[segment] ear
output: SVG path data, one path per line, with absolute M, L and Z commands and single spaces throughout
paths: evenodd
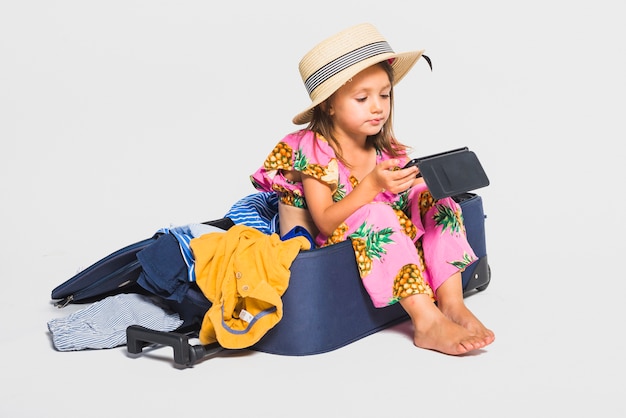
M 333 116 L 335 112 L 334 111 L 333 107 L 329 102 L 329 100 L 327 100 L 319 104 L 319 106 L 323 113 L 326 113 L 330 115 L 331 116 Z

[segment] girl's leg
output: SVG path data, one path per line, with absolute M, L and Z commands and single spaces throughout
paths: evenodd
M 442 313 L 426 294 L 418 294 L 401 299 L 400 303 L 409 315 L 414 327 L 414 344 L 421 348 L 433 350 L 452 355 L 460 355 L 484 347 L 486 344 L 484 339 L 475 335 L 467 329 L 451 320 Z
M 452 351 L 468 351 L 486 346 L 495 340 L 494 333 L 482 324 L 465 305 L 463 295 L 461 270 L 478 260 L 467 240 L 460 206 L 450 197 L 435 202 L 428 192 L 415 189 L 411 191 L 411 218 L 419 231 L 423 231 L 422 242 L 425 264 L 428 270 L 425 275 L 428 283 L 435 292 L 437 303 L 434 307 L 437 313 L 457 327 L 452 327 L 447 323 L 440 333 L 441 343 L 452 343 Z M 409 313 L 416 327 L 415 342 L 417 346 L 440 344 L 429 337 L 438 335 L 435 331 L 430 334 L 420 333 L 418 329 L 418 313 L 431 311 L 431 307 L 421 306 L 412 308 L 416 309 L 414 314 Z M 434 349 L 449 353 L 450 346 L 443 344 L 444 350 Z M 461 344 L 461 348 L 453 344 Z M 460 327 L 464 332 L 459 332 Z
M 412 240 L 401 225 L 397 215 L 393 208 L 386 204 L 378 202 L 374 202 L 360 208 L 347 218 L 337 230 L 341 234 L 333 234 L 332 238 L 351 239 L 357 260 L 357 264 L 362 283 L 369 295 L 375 307 L 380 308 L 396 303 L 400 297 L 419 291 L 428 293 L 430 298 L 434 301 L 434 293 L 427 283 L 422 280 L 422 269 L 421 262 Z M 402 282 L 407 276 L 411 281 L 411 285 L 404 286 Z
M 473 335 L 479 338 L 483 345 L 487 345 L 493 342 L 495 338 L 494 334 L 491 330 L 487 329 L 467 307 L 464 302 L 462 286 L 462 280 L 461 273 L 457 272 L 436 289 L 438 309 L 450 320 L 466 329 Z

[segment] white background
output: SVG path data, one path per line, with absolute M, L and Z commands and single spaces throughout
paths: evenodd
M 139 416 L 372 417 L 376 416 L 475 417 L 534 416 L 624 416 L 624 280 L 623 148 L 626 84 L 626 33 L 618 1 L 375 1 L 258 2 L 158 1 L 0 1 L 0 219 L 2 223 L 0 262 L 1 374 L 0 417 Z M 297 67 L 300 58 L 320 40 L 361 21 L 374 23 L 397 52 L 424 48 L 434 63 L 432 73 L 423 60 L 397 85 L 395 127 L 400 140 L 415 147 L 414 157 L 466 145 L 477 153 L 492 183 L 478 192 L 483 196 L 492 282 L 485 292 L 469 297 L 466 302 L 497 335 L 496 342 L 477 355 L 458 358 L 413 348 L 406 325 L 382 331 L 341 349 L 317 356 L 286 357 L 254 352 L 215 358 L 183 371 L 172 366 L 169 348 L 159 357 L 128 358 L 124 349 L 59 353 L 52 348 L 46 321 L 71 313 L 51 306 L 50 291 L 84 267 L 128 244 L 151 236 L 158 228 L 220 218 L 235 200 L 254 191 L 247 178 L 281 137 L 296 128 L 290 119 L 309 103 Z

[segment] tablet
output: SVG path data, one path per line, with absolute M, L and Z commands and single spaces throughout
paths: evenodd
M 423 157 L 413 159 L 404 166 L 417 165 L 432 195 L 435 199 L 439 199 L 475 190 L 489 185 L 489 180 L 482 166 L 475 153 L 466 147 L 455 149 Z

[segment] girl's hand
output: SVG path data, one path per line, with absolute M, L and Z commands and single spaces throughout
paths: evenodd
M 372 181 L 380 191 L 389 191 L 396 194 L 404 191 L 411 187 L 416 180 L 424 181 L 420 179 L 415 179 L 420 170 L 415 166 L 403 169 L 399 167 L 400 160 L 396 159 L 390 159 L 377 164 L 376 166 L 369 175 L 372 176 Z

